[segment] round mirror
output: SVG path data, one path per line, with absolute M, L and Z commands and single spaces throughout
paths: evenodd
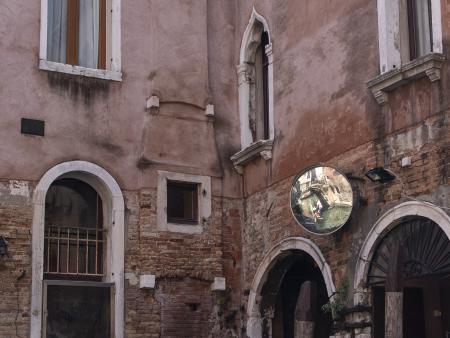
M 296 176 L 293 182 L 291 190 L 290 203 L 292 212 L 297 222 L 307 230 L 316 234 L 329 234 L 341 228 L 349 220 L 353 207 L 353 192 L 350 184 L 348 180 L 345 176 L 335 169 L 330 167 L 317 166 L 308 169 Z

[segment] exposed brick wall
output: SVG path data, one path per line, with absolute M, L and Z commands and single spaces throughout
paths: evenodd
M 31 195 L 32 185 L 28 182 L 20 181 L 2 181 L 0 184 L 0 235 L 7 236 L 9 247 L 8 246 L 9 256 L 0 260 L 0 337 L 27 337 L 29 330 L 30 304 L 29 303 L 31 287 L 31 222 L 32 218 Z
M 430 117 L 421 123 L 393 134 L 387 135 L 379 140 L 364 144 L 328 160 L 324 164 L 336 167 L 345 173 L 357 178 L 350 180 L 355 192 L 355 210 L 349 223 L 336 233 L 326 236 L 313 235 L 302 229 L 295 221 L 291 214 L 289 203 L 289 193 L 293 177 L 289 177 L 257 191 L 246 198 L 242 231 L 243 274 L 244 279 L 242 304 L 246 305 L 248 293 L 256 271 L 264 256 L 275 244 L 288 237 L 299 236 L 310 239 L 319 247 L 331 269 L 333 280 L 337 288 L 345 279 L 352 285 L 356 261 L 362 244 L 368 232 L 379 217 L 395 205 L 413 198 L 418 198 L 430 201 L 438 205 L 448 206 L 450 171 L 450 136 L 448 132 L 450 125 L 450 110 Z M 391 183 L 383 184 L 373 183 L 366 179 L 361 180 L 367 170 L 377 166 L 388 168 L 396 173 L 397 179 Z M 404 168 L 400 167 L 400 159 L 405 156 L 411 156 L 413 165 Z M 353 301 L 351 291 L 348 296 L 349 304 Z
M 128 338 L 144 338 L 142 337 L 156 338 L 160 338 L 160 328 L 161 308 L 160 303 L 156 301 L 153 290 L 140 290 L 138 285 L 131 285 L 130 283 L 126 283 L 125 293 L 126 297 L 125 304 L 126 302 L 125 325 L 125 336 Z
M 161 337 L 174 338 L 174 337 L 197 338 L 207 337 L 209 335 L 211 324 L 209 320 L 212 308 L 212 303 L 210 287 L 210 283 L 189 278 L 183 279 L 167 279 L 161 282 L 157 288 L 156 293 L 156 298 L 161 305 Z
M 147 189 L 137 192 L 124 191 L 126 206 L 126 219 L 128 238 L 126 244 L 125 271 L 129 278 L 126 293 L 126 327 L 127 337 L 147 337 L 160 334 L 164 337 L 197 337 L 206 337 L 210 335 L 217 337 L 232 337 L 239 331 L 240 293 L 241 245 L 240 238 L 241 210 L 242 206 L 240 200 L 213 198 L 211 219 L 205 224 L 203 233 L 199 235 L 157 231 L 156 218 L 156 203 L 157 193 L 155 189 Z M 189 309 L 186 303 L 194 303 L 201 300 L 200 312 L 194 311 L 193 322 L 185 321 L 183 325 L 184 331 L 178 328 L 176 323 L 184 310 Z M 156 291 L 138 289 L 138 274 L 156 274 Z M 210 288 L 214 277 L 226 276 L 228 292 L 212 292 Z M 195 331 L 200 327 L 202 331 Z
M 126 280 L 125 285 L 125 329 L 126 337 L 206 337 L 210 335 L 216 337 L 237 336 L 240 305 L 240 283 L 241 253 L 240 232 L 241 200 L 213 198 L 212 205 L 212 217 L 204 226 L 204 232 L 199 235 L 191 235 L 156 231 L 156 189 L 147 189 L 140 191 L 124 191 L 125 205 L 126 246 L 125 261 Z M 31 275 L 31 229 L 33 208 L 32 201 L 33 182 L 19 181 L 2 181 L 0 185 L 0 234 L 8 237 L 10 256 L 0 261 L 0 337 L 28 337 L 29 333 Z M 139 274 L 155 274 L 157 278 L 156 283 L 156 290 L 139 290 Z M 226 276 L 228 291 L 211 291 L 211 284 L 215 277 Z M 187 303 L 201 302 L 200 310 L 191 312 Z M 185 309 L 187 316 L 182 316 Z M 177 326 L 177 321 L 183 325 Z

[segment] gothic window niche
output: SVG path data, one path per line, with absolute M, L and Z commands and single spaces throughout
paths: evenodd
M 239 107 L 240 115 L 241 137 L 241 150 L 230 158 L 238 171 L 241 172 L 243 165 L 257 157 L 261 157 L 268 161 L 272 156 L 272 148 L 274 136 L 273 91 L 273 65 L 272 46 L 270 34 L 266 20 L 253 9 L 250 20 L 243 37 L 240 54 L 240 62 L 238 66 Z

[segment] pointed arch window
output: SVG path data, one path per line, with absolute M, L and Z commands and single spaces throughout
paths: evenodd
M 265 50 L 269 43 L 268 34 L 262 30 L 259 43 L 256 49 L 254 60 L 248 60 L 249 69 L 251 86 L 250 107 L 250 113 L 249 120 L 252 137 L 253 142 L 260 140 L 266 140 L 270 139 L 269 120 L 268 73 L 269 61 Z
M 250 20 L 243 37 L 240 54 L 240 62 L 238 66 L 238 83 L 241 138 L 241 151 L 231 157 L 231 159 L 238 171 L 242 165 L 256 157 L 260 156 L 267 160 L 271 158 L 271 153 L 274 136 L 273 82 L 273 63 L 272 44 L 268 25 L 265 19 L 254 10 L 253 11 Z

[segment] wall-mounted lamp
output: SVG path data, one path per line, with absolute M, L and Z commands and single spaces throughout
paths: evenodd
M 0 258 L 3 258 L 8 256 L 8 242 L 4 236 L 0 236 Z
M 391 171 L 382 167 L 376 167 L 366 172 L 365 176 L 369 178 L 372 182 L 383 183 L 385 183 L 394 180 L 397 176 Z

